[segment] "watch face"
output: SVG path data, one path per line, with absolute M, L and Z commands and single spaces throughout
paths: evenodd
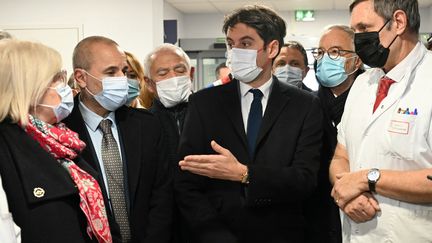
M 371 170 L 368 174 L 368 180 L 373 181 L 377 181 L 379 178 L 380 174 L 379 170 Z

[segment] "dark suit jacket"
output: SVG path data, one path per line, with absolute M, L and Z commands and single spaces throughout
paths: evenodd
M 188 103 L 181 103 L 171 108 L 165 108 L 161 102 L 157 99 L 155 99 L 150 109 L 149 110 L 159 119 L 164 135 L 165 141 L 168 146 L 168 157 L 170 161 L 170 166 L 173 168 L 178 166 L 178 153 L 177 155 L 180 135 L 183 128 L 184 120 L 187 109 Z
M 323 109 L 324 118 L 323 125 L 324 129 L 323 136 L 323 144 L 321 156 L 321 165 L 318 174 L 318 186 L 312 196 L 307 201 L 305 205 L 306 219 L 308 226 L 306 233 L 307 239 L 307 243 L 341 243 L 342 239 L 341 226 L 339 212 L 339 207 L 335 204 L 331 194 L 332 186 L 329 179 L 329 168 L 337 143 L 337 126 L 341 119 L 349 89 L 337 97 L 334 96 L 330 89 L 320 85 L 318 91 L 314 94 L 318 96 Z
M 97 242 L 94 236 L 91 241 L 86 231 L 87 223 L 86 217 L 79 206 L 80 201 L 77 188 L 66 169 L 61 166 L 55 158 L 45 151 L 34 139 L 27 135 L 25 131 L 17 125 L 3 121 L 0 125 L 0 173 L 4 189 L 6 193 L 9 207 L 15 222 L 21 229 L 22 242 L 41 243 L 58 243 Z M 95 173 L 82 159 L 78 158 L 73 161 L 94 176 Z M 34 192 L 35 188 L 42 188 L 45 192 L 42 197 L 37 197 Z
M 188 102 L 181 103 L 175 106 L 170 108 L 166 108 L 158 99 L 155 99 L 150 109 L 150 110 L 155 116 L 159 118 L 164 134 L 168 148 L 167 153 L 169 158 L 171 171 L 177 169 L 178 165 L 178 146 L 179 142 L 180 134 L 183 128 L 185 115 L 187 110 Z M 189 231 L 186 226 L 183 219 L 180 214 L 177 203 L 174 203 L 173 226 L 173 243 L 185 243 L 189 242 Z
M 208 178 L 177 170 L 175 181 L 175 194 L 180 204 L 180 208 L 194 232 L 198 242 L 228 243 L 233 242 L 303 242 L 304 221 L 302 207 L 303 200 L 310 195 L 316 185 L 316 176 L 319 164 L 322 130 L 322 113 L 317 98 L 295 87 L 280 83 L 273 76 L 273 85 L 259 133 L 254 158 L 248 156 L 247 141 L 242 118 L 238 80 L 225 85 L 203 90 L 191 96 L 183 132 L 180 140 L 179 151 L 181 157 L 193 154 L 214 154 L 209 141 L 214 140 L 227 149 L 241 162 L 248 166 L 250 183 L 246 186 L 241 183 Z
M 165 145 L 158 120 L 148 111 L 135 109 L 124 106 L 122 106 L 115 113 L 119 136 L 122 149 L 123 159 L 126 168 L 128 193 L 126 196 L 128 201 L 129 217 L 133 242 L 169 242 L 171 236 L 172 208 L 172 179 L 169 175 L 168 164 L 165 151 Z M 92 168 L 100 173 L 99 163 L 94 148 L 78 106 L 77 99 L 75 99 L 75 106 L 72 113 L 64 122 L 71 129 L 78 133 L 80 137 L 87 145 L 81 156 L 92 166 Z M 118 239 L 120 234 L 118 224 L 114 221 L 112 212 L 108 211 L 108 216 L 112 233 L 114 238 Z M 105 200 L 107 204 L 106 188 L 102 185 Z M 104 186 L 102 176 L 99 176 L 98 182 Z

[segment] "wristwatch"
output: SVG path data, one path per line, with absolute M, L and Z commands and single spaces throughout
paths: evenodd
M 376 184 L 380 178 L 380 173 L 379 169 L 375 168 L 371 168 L 373 169 L 370 169 L 367 175 L 369 190 L 372 193 L 376 193 L 375 186 L 376 188 Z
M 242 174 L 241 183 L 245 184 L 249 184 L 249 179 L 248 168 L 244 174 Z

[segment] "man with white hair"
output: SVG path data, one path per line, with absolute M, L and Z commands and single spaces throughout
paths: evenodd
M 165 131 L 169 137 L 169 142 L 172 146 L 172 155 L 175 155 L 176 150 L 180 133 L 181 133 L 189 96 L 192 92 L 192 84 L 193 72 L 191 66 L 189 57 L 181 48 L 174 45 L 165 43 L 157 47 L 150 53 L 147 56 L 144 63 L 146 72 L 145 80 L 148 85 L 148 89 L 157 95 L 150 110 L 161 119 Z M 176 160 L 173 156 L 172 158 Z
M 174 45 L 165 43 L 157 47 L 147 55 L 144 62 L 146 73 L 145 80 L 149 90 L 157 95 L 150 109 L 160 120 L 166 141 L 168 145 L 168 156 L 171 168 L 176 168 L 178 160 L 177 149 L 184 122 L 189 96 L 191 93 L 193 73 L 193 68 L 191 67 L 190 60 L 186 53 L 179 47 Z M 180 214 L 176 212 L 174 223 L 174 242 L 187 242 L 186 237 L 187 229 L 184 229 L 184 225 L 179 218 Z

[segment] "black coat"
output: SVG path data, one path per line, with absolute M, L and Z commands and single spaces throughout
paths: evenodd
M 338 207 L 331 196 L 332 186 L 329 179 L 329 168 L 337 143 L 337 126 L 341 119 L 343 113 L 344 107 L 349 90 L 335 98 L 330 89 L 320 85 L 319 90 L 315 93 L 319 98 L 324 111 L 324 125 L 323 144 L 321 158 L 321 164 L 318 176 L 318 186 L 311 198 L 308 199 L 305 205 L 305 210 L 308 227 L 306 233 L 308 243 L 342 243 L 342 238 L 340 216 Z
M 188 105 L 187 101 L 170 108 L 166 108 L 158 99 L 155 99 L 150 109 L 150 110 L 159 120 L 164 134 L 165 140 L 168 146 L 167 154 L 170 162 L 170 166 L 172 171 L 176 170 L 178 166 L 178 148 L 180 136 L 183 128 L 185 115 L 187 110 Z M 176 202 L 174 207 L 173 230 L 173 243 L 188 243 L 190 236 L 190 231 L 187 227 L 184 221 L 184 217 L 181 217 L 177 203 Z
M 188 103 L 181 103 L 173 107 L 169 108 L 165 108 L 159 100 L 155 99 L 150 109 L 149 110 L 159 119 L 164 135 L 165 139 L 168 149 L 168 157 L 170 161 L 170 165 L 175 169 L 178 165 L 178 155 L 177 153 L 180 135 L 183 128 L 185 115 L 187 110 Z
M 242 118 L 238 81 L 234 80 L 227 84 L 200 91 L 190 97 L 188 111 L 179 147 L 180 158 L 193 154 L 214 154 L 209 141 L 214 140 L 227 149 L 242 163 L 248 166 L 250 183 L 246 186 L 242 183 L 208 178 L 177 170 L 175 181 L 175 192 L 182 212 L 195 234 L 197 242 L 215 243 L 286 242 L 303 242 L 304 222 L 302 207 L 303 200 L 309 196 L 316 186 L 316 175 L 318 170 L 322 137 L 322 112 L 317 98 L 295 87 L 280 83 L 273 77 L 273 85 L 258 136 L 254 158 L 249 157 L 247 141 Z
M 166 154 L 166 148 L 158 119 L 149 112 L 145 110 L 135 109 L 123 106 L 116 110 L 115 115 L 125 165 L 127 174 L 127 187 L 129 192 L 126 196 L 128 203 L 129 215 L 132 238 L 132 242 L 169 242 L 171 237 L 172 211 L 173 198 L 172 185 L 172 179 L 169 174 L 168 161 Z M 82 155 L 92 168 L 100 173 L 99 163 L 94 148 L 78 106 L 77 97 L 75 100 L 75 106 L 72 113 L 68 118 L 64 120 L 68 127 L 78 133 L 80 137 L 87 145 Z M 108 211 L 108 217 L 113 238 L 118 239 L 120 234 L 118 224 L 114 221 L 112 212 Z M 106 189 L 102 186 L 105 202 L 107 202 Z M 102 176 L 99 176 L 98 182 L 104 186 Z
M 9 207 L 15 222 L 21 229 L 22 243 L 58 243 L 97 242 L 93 235 L 93 242 L 86 233 L 87 222 L 86 218 L 79 206 L 80 201 L 77 188 L 66 169 L 62 167 L 56 159 L 42 148 L 38 142 L 31 137 L 21 128 L 17 125 L 3 121 L 0 125 L 0 172 Z M 73 161 L 92 175 L 96 175 L 95 171 L 79 157 Z M 45 193 L 36 193 L 41 191 Z

